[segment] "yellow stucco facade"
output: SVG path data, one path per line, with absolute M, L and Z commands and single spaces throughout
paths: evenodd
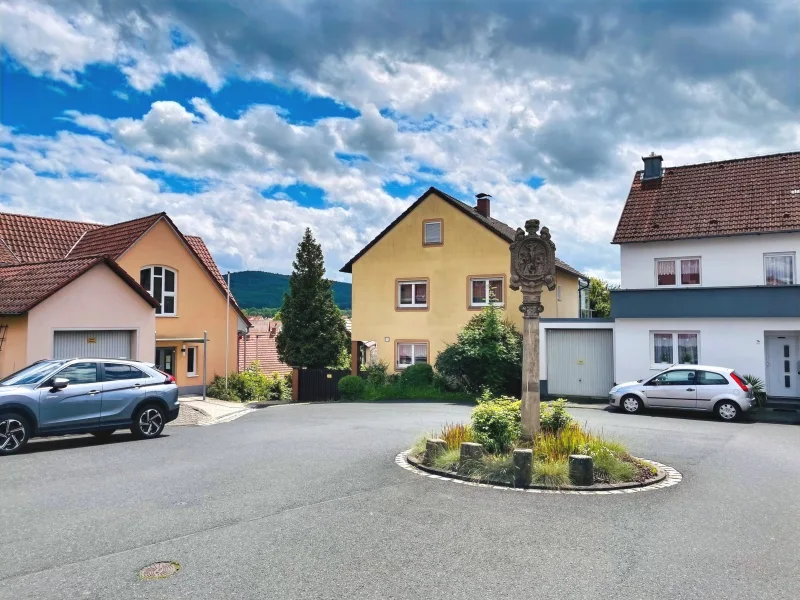
M 457 333 L 478 309 L 470 308 L 469 280 L 479 276 L 503 276 L 505 298 L 503 309 L 507 317 L 521 330 L 522 316 L 518 308 L 522 301 L 522 293 L 509 290 L 510 255 L 508 242 L 434 193 L 429 195 L 352 265 L 352 340 L 377 342 L 378 356 L 397 371 L 396 346 L 398 339 L 428 342 L 428 362 L 433 364 L 439 352 L 455 340 Z M 543 317 L 575 318 L 579 317 L 579 287 L 577 275 L 557 268 L 557 290 L 544 292 L 542 299 L 544 307 Z M 427 309 L 410 309 L 397 307 L 398 280 L 428 280 Z M 423 246 L 423 223 L 440 219 L 442 223 L 443 244 Z
M 0 377 L 4 377 L 24 367 L 28 364 L 27 359 L 27 343 L 28 317 L 26 313 L 25 315 L 8 315 L 0 317 L 0 326 L 7 326 L 5 333 L 0 332 L 4 338 L 0 352 Z
M 117 260 L 118 264 L 135 279 L 139 281 L 141 268 L 149 266 L 160 266 L 169 268 L 176 272 L 176 316 L 156 316 L 156 348 L 174 348 L 174 372 L 179 387 L 202 386 L 203 351 L 201 343 L 183 341 L 195 338 L 202 338 L 205 330 L 208 335 L 208 384 L 216 375 L 224 376 L 226 369 L 225 339 L 226 335 L 226 296 L 165 219 L 161 219 Z M 228 338 L 228 372 L 237 371 L 237 327 L 241 320 L 232 305 L 228 310 L 229 317 Z M 188 347 L 196 347 L 194 375 L 188 372 Z

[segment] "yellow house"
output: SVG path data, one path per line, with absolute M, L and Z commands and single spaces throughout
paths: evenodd
M 470 206 L 433 187 L 427 191 L 343 267 L 340 271 L 352 274 L 352 341 L 375 343 L 378 358 L 387 362 L 396 371 L 418 362 L 434 363 L 438 353 L 455 340 L 458 332 L 471 317 L 485 306 L 492 295 L 508 318 L 521 330 L 522 316 L 518 308 L 522 301 L 521 292 L 510 290 L 510 246 L 515 234 L 515 229 L 491 217 L 489 196 L 479 195 L 477 206 Z M 576 319 L 579 315 L 579 281 L 585 276 L 557 258 L 556 290 L 543 292 L 544 317 Z
M 237 334 L 248 330 L 249 322 L 232 297 L 228 303 L 228 290 L 218 268 L 201 238 L 183 235 L 165 212 L 109 226 L 0 213 L 0 267 L 12 272 L 20 265 L 43 265 L 61 271 L 64 265 L 92 258 L 103 258 L 104 263 L 94 268 L 122 271 L 130 280 L 125 287 L 116 279 L 80 276 L 69 281 L 70 294 L 60 292 L 48 301 L 55 308 L 33 336 L 31 326 L 33 313 L 5 314 L 0 309 L 0 326 L 5 325 L 5 343 L 0 349 L 0 376 L 6 376 L 12 362 L 18 368 L 23 356 L 26 363 L 45 358 L 94 357 L 123 357 L 155 362 L 160 369 L 174 375 L 183 393 L 202 392 L 204 364 L 209 384 L 214 376 L 237 370 Z M 152 305 L 127 298 L 142 294 L 155 300 Z M 203 352 L 203 336 L 207 339 L 205 356 Z M 118 292 L 111 296 L 112 284 Z

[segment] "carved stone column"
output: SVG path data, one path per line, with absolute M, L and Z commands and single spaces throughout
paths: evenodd
M 517 229 L 515 240 L 511 245 L 511 276 L 510 287 L 514 290 L 522 290 L 523 300 L 520 310 L 523 314 L 523 347 L 521 432 L 523 440 L 530 441 L 540 428 L 539 316 L 543 309 L 541 301 L 542 288 L 545 286 L 552 291 L 555 287 L 555 246 L 546 227 L 539 232 L 539 220 L 528 220 L 525 225 L 525 230 Z

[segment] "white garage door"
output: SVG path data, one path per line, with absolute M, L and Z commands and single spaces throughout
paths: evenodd
M 605 397 L 613 386 L 614 378 L 613 351 L 613 334 L 611 329 L 548 329 L 546 334 L 547 356 L 547 391 L 548 395 L 570 396 Z
M 131 358 L 133 332 L 122 330 L 99 330 L 97 331 L 56 331 L 54 339 L 54 359 L 82 358 Z

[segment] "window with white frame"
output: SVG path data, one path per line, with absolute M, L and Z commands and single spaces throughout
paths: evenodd
M 186 353 L 187 359 L 187 376 L 197 376 L 197 346 L 189 346 Z
M 470 279 L 470 307 L 482 307 L 490 304 L 503 305 L 504 301 L 504 277 L 474 277 Z
M 699 364 L 699 351 L 698 346 L 699 336 L 698 332 L 670 332 L 656 331 L 651 333 L 651 352 L 652 364 L 657 367 L 668 366 L 674 364 Z
M 440 219 L 437 220 L 423 221 L 423 245 L 441 245 L 443 242 L 443 221 Z
M 156 314 L 162 316 L 175 316 L 177 309 L 177 273 L 173 270 L 167 267 L 161 266 L 151 266 L 140 269 L 140 283 L 160 305 L 156 309 Z
M 795 272 L 795 253 L 791 252 L 785 253 L 769 253 L 764 255 L 765 284 L 771 286 L 775 286 L 794 285 L 796 281 Z
M 700 257 L 683 258 L 656 259 L 656 283 L 658 287 L 669 286 L 687 286 L 700 285 L 701 280 L 700 271 Z
M 428 346 L 427 342 L 408 342 L 398 341 L 396 351 L 397 361 L 396 368 L 403 369 L 415 364 L 428 363 Z
M 427 280 L 412 281 L 399 281 L 397 293 L 397 308 L 427 308 L 428 304 L 428 284 Z

